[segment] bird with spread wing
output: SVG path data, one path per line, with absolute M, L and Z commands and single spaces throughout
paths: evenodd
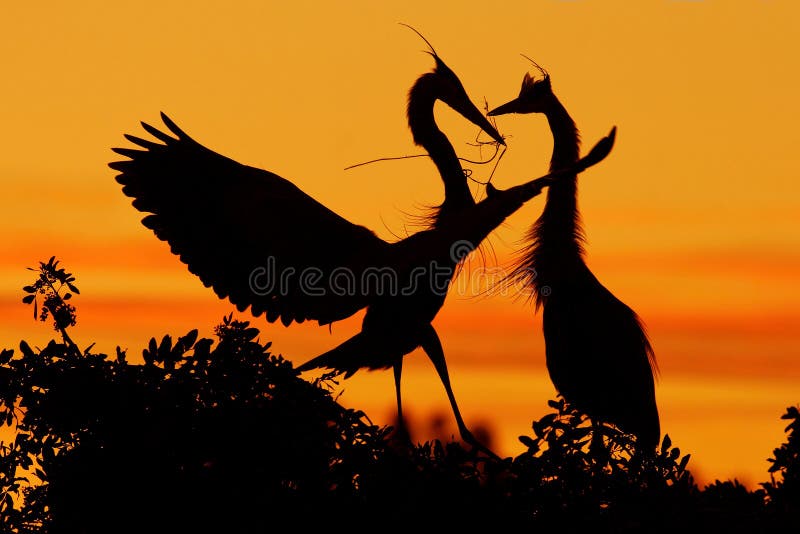
M 445 198 L 431 227 L 396 242 L 387 242 L 366 228 L 347 221 L 299 189 L 295 184 L 268 171 L 240 164 L 199 144 L 162 113 L 169 134 L 143 122 L 142 127 L 158 141 L 128 135 L 124 136 L 138 147 L 113 149 L 129 159 L 108 164 L 120 173 L 116 178 L 136 209 L 149 214 L 142 220 L 203 283 L 244 312 L 248 307 L 254 316 L 266 315 L 268 322 L 279 320 L 285 325 L 311 320 L 325 326 L 367 308 L 360 332 L 337 347 L 297 368 L 301 370 L 328 367 L 350 376 L 358 370 L 394 368 L 399 412 L 402 357 L 421 346 L 433 363 L 446 390 L 463 440 L 490 454 L 469 432 L 459 411 L 450 383 L 441 342 L 431 323 L 444 302 L 449 284 L 459 262 L 508 216 L 557 178 L 560 172 L 502 191 L 491 187 L 488 197 L 476 205 L 467 187 L 466 178 L 451 143 L 437 127 L 433 115 L 434 102 L 441 100 L 502 144 L 504 140 L 470 100 L 460 81 L 433 51 L 436 68 L 418 79 L 409 95 L 408 120 L 415 142 L 427 150 L 437 167 L 445 185 Z M 590 154 L 567 169 L 576 173 L 604 159 L 613 146 L 613 135 L 601 140 Z

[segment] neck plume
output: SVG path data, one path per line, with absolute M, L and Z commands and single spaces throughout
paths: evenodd
M 526 287 L 532 289 L 537 307 L 542 304 L 550 290 L 556 291 L 561 279 L 583 266 L 583 246 L 584 236 L 577 204 L 577 174 L 562 177 L 549 187 L 546 204 L 542 214 L 529 230 L 526 237 L 527 244 L 521 252 L 512 276 Z M 559 170 L 574 164 L 579 160 L 580 138 L 576 125 L 562 104 L 554 97 L 545 112 L 554 140 L 550 171 Z
M 445 192 L 444 202 L 435 208 L 431 218 L 434 227 L 439 226 L 443 219 L 475 203 L 468 186 L 465 175 L 452 145 L 436 124 L 433 112 L 434 105 L 440 94 L 435 74 L 429 73 L 419 78 L 410 91 L 407 110 L 408 122 L 415 143 L 426 150 L 438 169 L 444 184 Z

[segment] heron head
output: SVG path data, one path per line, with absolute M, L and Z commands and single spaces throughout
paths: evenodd
M 429 41 L 415 28 L 405 23 L 398 23 L 414 31 L 427 45 L 430 50 L 426 52 L 434 58 L 436 66 L 433 72 L 424 75 L 418 79 L 417 83 L 422 82 L 433 91 L 435 98 L 441 100 L 468 120 L 479 127 L 500 144 L 505 145 L 505 141 L 496 129 L 490 122 L 472 102 L 457 75 L 442 61 Z
M 518 97 L 490 111 L 487 115 L 492 116 L 513 113 L 525 114 L 534 113 L 545 113 L 553 95 L 549 73 L 531 60 L 540 72 L 543 78 L 536 79 L 528 73 L 525 74 Z
M 438 95 L 439 99 L 468 120 L 479 127 L 499 143 L 505 145 L 505 141 L 496 129 L 478 108 L 472 102 L 458 77 L 435 53 L 431 53 L 436 63 L 433 73 L 437 80 L 440 88 Z

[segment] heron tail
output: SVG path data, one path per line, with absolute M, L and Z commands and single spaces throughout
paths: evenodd
M 363 364 L 363 358 L 369 347 L 366 337 L 362 331 L 338 346 L 308 361 L 296 368 L 300 372 L 320 368 L 327 368 L 336 370 L 345 373 L 345 378 L 349 377 L 359 369 Z

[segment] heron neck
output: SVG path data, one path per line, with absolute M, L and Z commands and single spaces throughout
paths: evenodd
M 433 73 L 419 78 L 410 91 L 407 110 L 408 122 L 415 144 L 426 150 L 436 166 L 444 183 L 445 193 L 444 202 L 436 208 L 434 225 L 438 226 L 442 219 L 459 212 L 464 208 L 475 204 L 464 173 L 452 144 L 436 124 L 433 111 L 434 105 L 440 94 Z
M 552 100 L 545 113 L 553 138 L 553 150 L 551 158 L 551 171 L 573 165 L 579 160 L 580 144 L 580 137 L 576 124 L 563 105 L 556 96 L 552 95 Z
M 562 177 L 549 187 L 546 204 L 542 214 L 536 222 L 532 230 L 535 244 L 536 267 L 539 271 L 543 283 L 551 283 L 547 280 L 582 264 L 584 237 L 577 202 L 577 174 Z M 553 149 L 550 168 L 555 171 L 571 165 L 579 160 L 580 144 L 579 133 L 575 123 L 559 100 L 553 94 L 552 101 L 545 112 L 553 137 Z

